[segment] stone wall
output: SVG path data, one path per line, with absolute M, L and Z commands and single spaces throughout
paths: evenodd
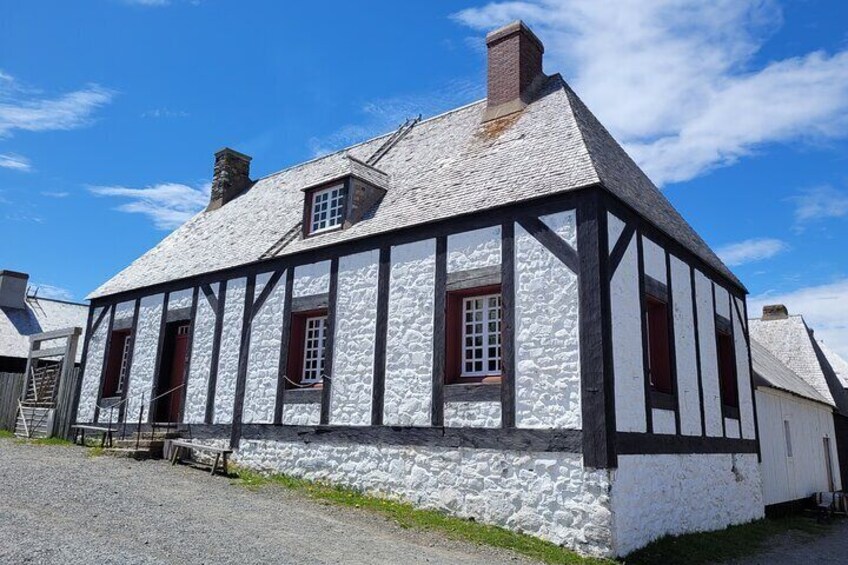
M 447 427 L 464 427 L 497 428 L 501 427 L 502 416 L 501 403 L 494 401 L 490 402 L 470 401 L 451 401 L 444 404 L 444 425 Z
M 273 423 L 276 398 L 277 383 L 283 321 L 283 313 L 285 297 L 285 272 L 254 317 L 251 327 L 250 347 L 245 384 L 245 390 L 242 419 L 243 423 Z M 255 298 L 262 293 L 272 273 L 265 273 L 257 276 L 255 291 Z
M 243 320 L 243 314 L 245 305 L 246 277 L 228 281 L 225 304 L 216 384 L 213 423 L 231 423 L 233 415 Z
M 150 421 L 150 414 L 148 408 L 151 397 L 159 338 L 159 330 L 164 306 L 164 294 L 158 294 L 142 298 L 140 306 L 136 337 L 134 341 L 133 359 L 130 370 L 127 396 L 126 411 L 127 421 L 137 420 L 143 393 L 145 405 L 144 421 Z
M 108 330 L 108 319 L 104 318 L 90 338 L 85 365 L 85 371 L 83 375 L 77 412 L 77 422 L 93 422 L 95 409 L 99 393 L 100 380 Z M 96 321 L 103 308 L 94 309 L 93 321 Z
M 759 466 L 756 454 L 685 454 L 681 455 L 637 455 L 619 456 L 619 464 L 612 476 L 611 502 L 615 551 L 619 555 L 624 555 L 663 536 L 721 529 L 729 525 L 749 522 L 763 517 L 763 506 Z
M 186 395 L 184 415 L 184 421 L 188 423 L 204 423 L 211 363 L 214 330 L 216 315 L 205 295 L 200 291 L 198 298 L 190 363 L 190 369 L 186 387 Z M 219 284 L 215 283 L 210 286 L 214 294 L 219 296 Z

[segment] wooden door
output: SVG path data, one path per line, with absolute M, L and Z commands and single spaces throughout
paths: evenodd
M 184 376 L 188 345 L 188 333 L 189 325 L 184 323 L 171 325 L 166 331 L 165 357 L 163 361 L 163 370 L 162 377 L 157 388 L 157 393 L 163 395 L 157 403 L 156 421 L 163 422 L 179 422 L 181 403 L 185 393 L 184 387 L 177 388 L 184 383 Z

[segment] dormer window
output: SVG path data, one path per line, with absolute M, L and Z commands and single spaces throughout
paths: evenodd
M 313 234 L 333 229 L 342 225 L 344 214 L 344 197 L 345 193 L 344 184 L 338 184 L 325 189 L 315 191 L 312 195 L 310 225 L 309 233 Z

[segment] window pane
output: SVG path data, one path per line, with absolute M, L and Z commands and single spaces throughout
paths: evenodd
M 652 297 L 647 298 L 647 320 L 649 376 L 651 386 L 656 391 L 669 394 L 673 393 L 672 374 L 671 370 L 668 316 L 668 309 L 666 303 Z
M 344 187 L 340 185 L 334 187 L 315 192 L 313 196 L 310 229 L 311 233 L 332 228 L 341 224 L 343 219 Z
M 305 329 L 303 373 L 301 376 L 301 382 L 305 384 L 320 382 L 323 374 L 324 352 L 326 341 L 326 335 L 325 330 L 327 317 L 324 316 L 308 318 L 305 322 Z
M 497 374 L 500 370 L 501 341 L 500 336 L 500 295 L 488 295 L 467 298 L 463 299 L 463 318 L 467 322 L 463 324 L 462 371 L 462 376 L 481 376 L 491 374 Z

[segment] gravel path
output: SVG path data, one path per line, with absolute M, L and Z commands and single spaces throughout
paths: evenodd
M 182 563 L 287 563 L 308 564 L 331 563 L 383 563 L 520 564 L 529 562 L 510 552 L 449 540 L 437 533 L 403 529 L 384 517 L 370 512 L 324 504 L 272 485 L 255 492 L 187 466 L 172 467 L 164 461 L 139 462 L 108 457 L 88 457 L 85 448 L 20 444 L 8 439 L 0 439 L 0 563 L 125 564 Z
M 800 532 L 792 532 L 773 538 L 769 540 L 769 550 L 755 556 L 731 562 L 735 565 L 799 565 L 848 563 L 848 520 L 838 519 L 826 534 L 814 538 L 807 534 Z

